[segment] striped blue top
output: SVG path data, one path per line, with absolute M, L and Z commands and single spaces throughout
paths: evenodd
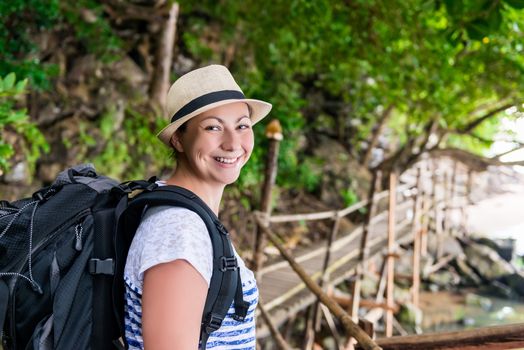
M 126 339 L 129 345 L 129 349 L 143 349 L 141 322 L 142 309 L 141 300 L 143 281 L 143 273 L 149 268 L 158 264 L 180 259 L 188 261 L 204 277 L 209 287 L 212 271 L 212 247 L 208 232 L 202 219 L 195 213 L 184 208 L 172 207 L 155 207 L 147 211 L 136 233 L 129 252 L 124 274 L 126 290 L 125 321 Z M 220 328 L 211 334 L 206 344 L 206 349 L 222 350 L 220 349 L 251 350 L 256 349 L 255 323 L 255 311 L 258 300 L 258 291 L 254 275 L 245 265 L 242 260 L 235 251 L 238 261 L 241 275 L 244 298 L 250 305 L 246 319 L 242 322 L 234 320 L 233 316 L 235 311 L 233 302 Z

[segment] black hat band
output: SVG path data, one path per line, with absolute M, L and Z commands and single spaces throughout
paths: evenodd
M 221 91 L 217 91 L 202 95 L 194 99 L 185 105 L 175 113 L 171 119 L 171 123 L 172 123 L 185 116 L 190 114 L 199 109 L 207 105 L 224 100 L 235 99 L 246 99 L 243 93 L 239 91 L 235 90 L 223 90 Z

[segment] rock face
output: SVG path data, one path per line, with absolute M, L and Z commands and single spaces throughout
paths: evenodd
M 467 244 L 464 250 L 468 264 L 475 269 L 478 274 L 484 279 L 489 281 L 496 280 L 505 276 L 513 274 L 515 272 L 515 268 L 501 257 L 495 250 L 485 245 L 474 242 Z
M 524 296 L 524 273 L 518 271 L 510 275 L 504 276 L 501 281 L 509 287 L 516 293 L 521 296 Z
M 453 265 L 458 273 L 460 274 L 461 280 L 461 284 L 465 286 L 477 286 L 481 285 L 482 281 L 472 268 L 468 264 L 464 255 L 460 255 L 462 256 L 457 257 L 453 263 Z
M 371 179 L 371 175 L 367 170 L 362 168 L 358 163 L 348 152 L 342 145 L 334 140 L 322 137 L 314 151 L 314 156 L 323 161 L 321 168 L 315 171 L 322 174 L 320 186 L 320 197 L 323 202 L 336 207 L 342 207 L 345 203 L 346 197 L 351 191 L 360 199 L 366 198 Z

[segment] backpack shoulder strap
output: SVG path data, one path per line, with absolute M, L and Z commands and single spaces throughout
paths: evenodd
M 247 310 L 246 305 L 238 291 L 241 286 L 240 276 L 237 262 L 228 232 L 210 208 L 194 193 L 186 189 L 176 186 L 160 186 L 151 190 L 143 192 L 131 200 L 124 211 L 118 216 L 118 233 L 133 234 L 138 226 L 143 212 L 146 207 L 168 205 L 186 208 L 198 214 L 204 222 L 209 233 L 213 249 L 213 271 L 203 313 L 201 328 L 201 343 L 205 344 L 210 334 L 220 327 L 234 298 L 237 317 L 243 319 Z M 132 236 L 123 239 L 130 243 Z

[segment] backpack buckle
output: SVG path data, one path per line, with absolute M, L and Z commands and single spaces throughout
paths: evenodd
M 247 315 L 250 304 L 249 302 L 243 301 L 238 301 L 240 302 L 235 301 L 235 312 L 232 318 L 237 321 L 242 322 L 244 321 Z
M 204 323 L 204 326 L 207 334 L 209 334 L 219 329 L 222 323 L 222 318 L 213 313 L 210 313 L 208 317 Z
M 113 259 L 110 259 L 112 258 L 101 260 L 103 259 L 98 259 L 92 258 L 94 259 L 90 259 L 88 265 L 89 273 L 95 275 L 99 274 L 112 275 L 114 274 L 114 266 Z
M 238 264 L 237 260 L 235 256 L 229 257 L 222 256 L 220 259 L 220 265 L 219 270 L 223 272 L 228 271 L 234 271 L 238 268 Z

